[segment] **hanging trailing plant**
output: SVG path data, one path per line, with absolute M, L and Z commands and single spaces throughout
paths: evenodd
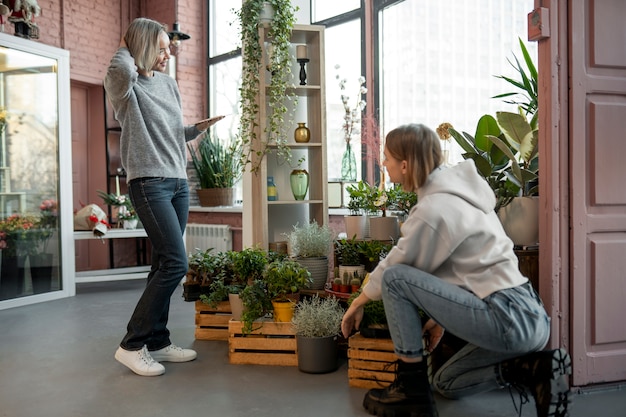
M 289 51 L 292 28 L 295 22 L 294 14 L 297 8 L 292 6 L 290 0 L 245 0 L 237 14 L 240 22 L 240 32 L 242 44 L 242 62 L 243 66 L 242 83 L 240 88 L 241 102 L 240 136 L 245 150 L 242 157 L 242 166 L 248 166 L 252 172 L 258 173 L 263 158 L 275 147 L 278 159 L 291 162 L 291 150 L 287 143 L 287 137 L 282 128 L 288 120 L 293 118 L 285 101 L 296 101 L 291 68 L 293 58 Z M 260 108 L 258 101 L 260 77 L 264 77 L 266 69 L 271 72 L 270 83 L 266 90 L 268 107 L 267 125 L 259 137 L 258 133 Z M 266 38 L 270 45 L 267 65 L 263 66 L 263 45 L 266 40 L 259 40 L 259 18 L 265 2 L 269 3 L 273 9 L 274 15 L 268 26 Z

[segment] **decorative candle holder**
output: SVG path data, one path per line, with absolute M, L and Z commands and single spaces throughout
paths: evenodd
M 296 55 L 297 61 L 300 65 L 300 71 L 299 75 L 300 79 L 300 85 L 306 85 L 306 78 L 307 78 L 305 66 L 306 63 L 309 62 L 307 49 L 307 45 L 298 45 L 296 48 Z
M 309 60 L 308 58 L 298 58 L 297 60 L 300 65 L 300 71 L 299 75 L 300 81 L 300 85 L 306 85 L 306 80 L 307 76 L 305 68 L 305 64 L 310 61 Z

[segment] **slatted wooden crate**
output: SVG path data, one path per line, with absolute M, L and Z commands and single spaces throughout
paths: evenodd
M 228 324 L 229 338 L 229 363 L 237 364 L 297 366 L 296 341 L 292 324 L 287 322 L 275 322 L 269 318 L 255 321 L 252 333 L 248 334 L 243 334 L 243 322 L 232 320 Z
M 353 387 L 364 388 L 368 389 L 373 388 L 382 388 L 389 385 L 395 379 L 395 367 L 394 363 L 398 358 L 394 351 L 393 344 L 391 339 L 366 338 L 359 334 L 355 334 L 348 339 L 348 369 L 349 385 Z
M 196 301 L 195 306 L 196 310 L 195 319 L 196 328 L 195 329 L 195 338 L 199 340 L 228 340 L 228 323 L 232 317 L 230 303 L 226 301 L 219 302 L 217 307 L 213 308 L 201 301 Z

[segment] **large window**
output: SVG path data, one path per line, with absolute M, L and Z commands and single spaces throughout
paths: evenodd
M 423 123 L 434 129 L 442 122 L 449 122 L 458 130 L 473 134 L 480 115 L 501 110 L 515 111 L 515 107 L 491 96 L 511 91 L 513 87 L 495 76 L 500 75 L 517 76 L 509 61 L 515 62 L 514 55 L 522 60 L 517 38 L 527 39 L 527 14 L 533 9 L 534 1 L 470 0 L 423 1 L 413 0 L 310 0 L 310 22 L 326 26 L 325 39 L 328 168 L 328 179 L 341 177 L 341 157 L 346 145 L 342 129 L 344 113 L 341 95 L 346 94 L 352 107 L 358 98 L 358 78 L 366 75 L 368 91 L 366 112 L 378 121 L 381 136 L 399 125 L 412 122 Z M 241 0 L 209 0 L 209 106 L 211 114 L 234 115 L 216 125 L 218 135 L 225 137 L 238 131 L 238 110 L 241 69 L 237 20 L 234 11 L 240 8 Z M 358 178 L 378 178 L 378 169 L 367 160 L 381 153 L 363 146 L 359 138 L 353 139 L 352 144 L 358 159 L 357 168 Z M 451 142 L 451 163 L 461 161 L 460 148 Z M 532 56 L 536 57 L 536 43 L 526 43 Z M 345 79 L 345 91 L 340 91 L 339 82 Z
M 526 15 L 533 7 L 533 0 L 506 2 L 495 0 L 449 0 L 444 2 L 416 1 L 404 1 L 379 10 L 377 14 L 378 36 L 378 83 L 375 88 L 379 102 L 381 128 L 386 132 L 401 124 L 414 122 L 423 123 L 434 129 L 442 122 L 449 122 L 458 130 L 474 134 L 478 119 L 485 114 L 494 114 L 498 110 L 516 111 L 515 107 L 491 96 L 514 90 L 512 86 L 495 76 L 503 74 L 517 79 L 515 71 L 508 61 L 515 62 L 514 54 L 523 62 L 518 40 L 527 38 Z M 451 163 L 461 161 L 460 148 L 451 143 Z M 536 44 L 527 44 L 531 54 L 536 57 Z

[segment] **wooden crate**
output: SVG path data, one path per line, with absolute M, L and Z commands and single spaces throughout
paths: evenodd
M 348 339 L 348 369 L 349 385 L 353 387 L 364 388 L 368 389 L 373 388 L 382 388 L 388 386 L 395 378 L 395 367 L 394 363 L 398 358 L 394 351 L 393 343 L 391 339 L 387 339 L 365 338 L 359 334 L 355 334 Z
M 228 324 L 229 338 L 229 363 L 237 364 L 297 366 L 296 342 L 294 330 L 291 323 L 283 322 L 275 322 L 270 319 L 259 319 L 254 324 L 254 330 L 249 334 L 243 334 L 243 322 L 232 320 Z
M 196 301 L 195 306 L 196 310 L 195 319 L 196 328 L 195 329 L 195 338 L 199 340 L 228 340 L 228 323 L 232 317 L 230 303 L 227 301 L 221 301 L 215 309 L 200 301 Z

